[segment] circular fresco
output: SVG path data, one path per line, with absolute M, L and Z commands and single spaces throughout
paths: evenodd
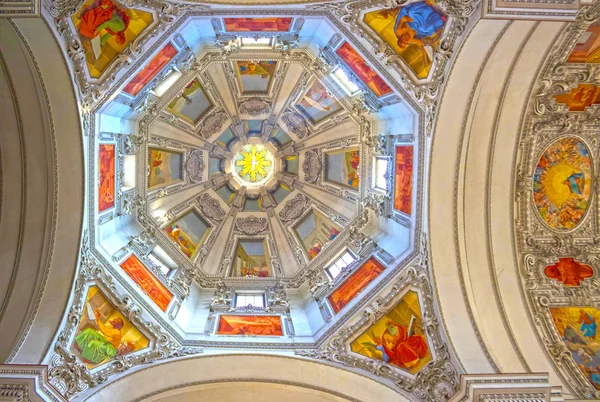
M 258 186 L 264 183 L 272 175 L 274 162 L 271 152 L 265 146 L 259 144 L 247 145 L 242 148 L 233 156 L 232 167 L 239 179 L 241 179 L 243 185 Z
M 541 217 L 547 225 L 554 229 L 561 230 L 568 230 L 577 226 L 585 214 L 590 200 L 592 184 L 592 165 L 589 150 L 583 142 L 575 138 L 563 138 L 551 144 L 544 152 L 537 163 L 533 179 L 533 189 L 534 203 Z

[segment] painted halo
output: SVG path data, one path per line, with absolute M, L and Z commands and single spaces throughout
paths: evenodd
M 567 137 L 558 140 L 548 146 L 541 156 L 536 166 L 533 178 L 533 202 L 542 220 L 552 229 L 564 231 L 573 229 L 580 223 L 586 212 L 590 203 L 592 183 L 592 161 L 588 147 L 579 138 Z

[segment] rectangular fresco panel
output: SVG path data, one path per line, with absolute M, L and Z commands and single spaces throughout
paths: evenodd
M 292 18 L 224 18 L 225 29 L 230 32 L 286 32 L 290 30 Z
M 579 84 L 577 87 L 572 89 L 570 93 L 553 95 L 558 104 L 565 104 L 568 108 L 569 111 L 583 111 L 588 107 L 593 105 L 600 104 L 600 88 L 592 84 Z
M 153 18 L 151 13 L 126 7 L 116 0 L 86 0 L 81 7 L 72 17 L 72 21 L 78 33 L 85 55 L 86 62 L 91 78 L 99 78 L 116 57 L 152 23 Z
M 414 375 L 428 363 L 432 360 L 432 356 L 427 341 L 423 326 L 421 310 L 417 293 L 413 291 L 408 291 L 401 301 L 351 343 L 351 350 L 356 353 L 400 368 Z
M 245 315 L 220 315 L 217 331 L 217 335 L 242 335 L 265 336 L 283 336 L 281 320 L 280 316 L 267 316 Z
M 182 95 L 176 98 L 167 106 L 167 110 L 177 117 L 178 117 L 190 124 L 194 125 L 199 122 L 204 115 L 208 112 L 213 105 L 204 90 L 199 81 L 193 80 L 185 87 Z
M 165 47 L 164 46 L 141 71 L 132 79 L 128 83 L 124 88 L 123 91 L 135 97 L 178 53 L 177 49 L 169 42 Z
M 589 307 L 562 307 L 558 308 L 550 308 L 550 312 L 557 330 L 564 343 L 564 345 L 571 353 L 571 355 L 580 370 L 590 383 L 598 390 L 600 390 L 600 344 L 597 339 L 597 323 L 600 318 L 600 310 Z
M 150 340 L 145 336 L 119 311 L 111 304 L 96 286 L 91 286 L 88 291 L 79 324 L 76 331 L 73 343 L 71 347 L 71 352 L 82 361 L 89 369 L 93 369 L 118 357 L 147 348 Z
M 326 180 L 338 183 L 344 186 L 357 189 L 359 184 L 358 168 L 360 161 L 359 150 L 349 150 L 347 151 L 327 153 L 326 158 Z
M 143 290 L 158 306 L 163 311 L 165 312 L 173 296 L 171 292 L 162 284 L 136 256 L 133 254 L 123 262 L 120 266 L 134 282 L 140 286 Z
M 233 268 L 233 276 L 238 277 L 269 277 L 271 272 L 270 265 L 270 259 L 265 241 L 263 240 L 240 240 L 237 245 Z
M 98 163 L 98 168 L 100 176 L 100 184 L 98 190 L 98 211 L 101 212 L 113 207 L 115 204 L 115 144 L 99 144 Z
M 161 149 L 149 148 L 149 164 L 150 170 L 148 178 L 148 188 L 169 184 L 183 179 L 182 166 L 182 154 L 180 153 L 166 151 Z
M 241 85 L 242 94 L 263 93 L 267 93 L 269 89 L 277 63 L 274 61 L 237 61 L 236 63 L 238 78 Z
M 394 209 L 410 215 L 412 207 L 412 187 L 413 165 L 413 146 L 397 146 L 396 149 L 395 172 L 394 181 Z
M 568 57 L 566 62 L 575 63 L 600 63 L 600 21 L 597 21 L 589 27 L 585 33 L 580 37 L 574 48 Z
M 304 94 L 300 102 L 295 106 L 314 124 L 318 123 L 341 110 L 341 106 L 337 100 L 330 96 L 324 86 L 317 80 L 315 80 L 309 89 Z
M 187 257 L 192 258 L 197 250 L 204 242 L 208 236 L 211 230 L 209 224 L 202 219 L 198 213 L 193 210 L 191 210 L 180 218 L 172 222 L 163 229 L 173 241 L 177 244 Z
M 337 49 L 336 53 L 350 68 L 369 88 L 377 97 L 380 97 L 388 94 L 392 92 L 392 90 L 378 74 L 369 66 L 362 56 L 357 53 L 355 49 L 351 47 L 349 43 L 345 42 Z
M 332 221 L 319 211 L 313 209 L 310 213 L 297 224 L 294 230 L 310 260 L 314 259 L 320 252 L 324 244 L 334 239 L 339 234 L 341 227 Z
M 332 294 L 328 296 L 328 300 L 334 311 L 337 314 L 367 286 L 384 271 L 385 268 L 376 258 L 372 257 L 344 281 Z
M 373 31 L 380 38 L 390 46 L 416 75 L 421 80 L 428 76 L 435 53 L 439 45 L 447 19 L 446 15 L 441 12 L 433 0 L 418 2 L 414 2 L 397 8 L 376 10 L 365 14 L 364 21 Z

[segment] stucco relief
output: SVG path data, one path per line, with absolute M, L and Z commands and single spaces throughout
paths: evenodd
M 599 149 L 597 115 L 600 110 L 593 100 L 575 107 L 567 95 L 594 83 L 599 71 L 596 64 L 572 63 L 568 59 L 579 37 L 600 14 L 600 7 L 596 6 L 580 11 L 575 23 L 568 25 L 551 51 L 543 68 L 532 97 L 531 108 L 522 130 L 516 184 L 516 240 L 519 248 L 523 287 L 531 314 L 535 317 L 539 340 L 546 348 L 548 357 L 573 393 L 582 398 L 600 398 L 600 379 L 596 376 L 600 362 L 593 347 L 595 332 L 587 329 L 594 326 L 597 318 L 595 308 L 600 301 L 598 278 L 595 272 L 599 265 L 598 222 L 598 187 L 594 181 Z M 580 91 L 582 95 L 595 93 Z

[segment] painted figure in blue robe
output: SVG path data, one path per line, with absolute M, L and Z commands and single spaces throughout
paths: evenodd
M 579 322 L 581 325 L 580 330 L 584 337 L 589 338 L 596 339 L 597 325 L 594 318 L 583 310 L 580 310 Z
M 398 39 L 398 46 L 403 49 L 410 44 L 415 45 L 422 48 L 426 45 L 431 45 L 433 41 L 432 39 L 444 25 L 447 17 L 435 10 L 431 5 L 426 2 L 418 2 L 405 5 L 400 11 L 397 16 L 394 31 Z
M 585 181 L 584 180 L 584 174 L 580 172 L 581 173 L 575 173 L 571 175 L 566 179 L 564 183 L 568 186 L 571 192 L 572 193 L 577 194 L 581 194 L 583 193 Z
M 596 373 L 591 373 L 590 375 L 590 379 L 593 385 L 597 386 L 596 387 L 600 386 L 600 374 Z

